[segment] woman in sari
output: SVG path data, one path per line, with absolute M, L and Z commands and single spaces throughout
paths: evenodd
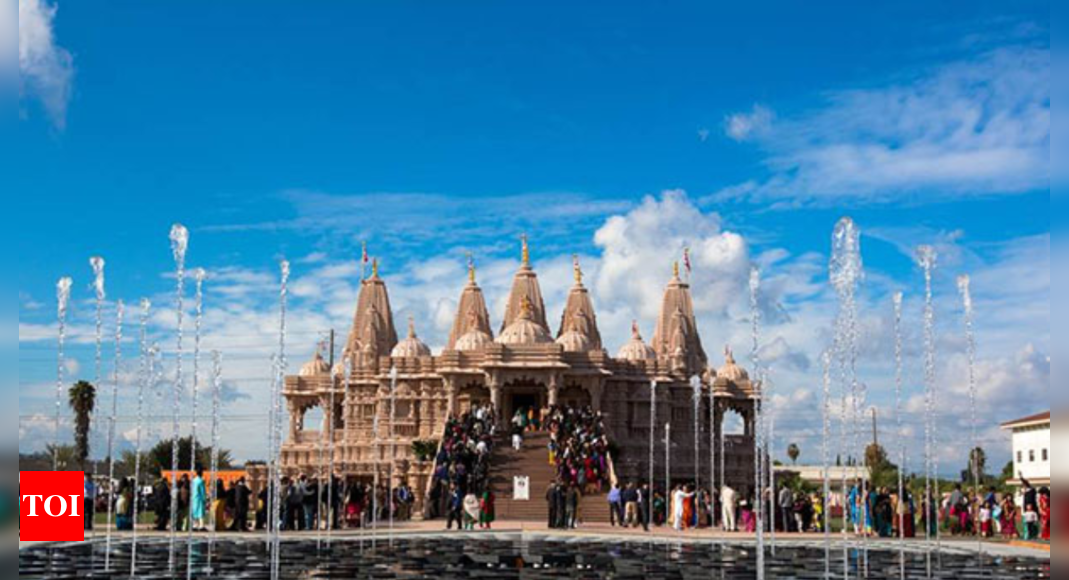
M 465 498 L 463 502 L 464 516 L 464 529 L 470 531 L 474 530 L 476 523 L 480 521 L 481 513 L 480 502 L 474 493 L 470 493 Z
M 1002 535 L 1007 539 L 1013 539 L 1018 536 L 1017 523 L 1017 507 L 1012 497 L 1008 495 L 1003 500 L 1001 508 L 1001 516 L 1000 520 Z
M 1040 534 L 1040 539 L 1050 542 L 1050 490 L 1044 487 L 1039 494 L 1039 512 L 1041 533 Z
M 482 497 L 480 507 L 481 511 L 480 516 L 480 528 L 490 530 L 496 518 L 495 497 L 493 493 L 489 489 L 484 492 Z

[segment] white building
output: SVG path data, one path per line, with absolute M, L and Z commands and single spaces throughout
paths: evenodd
M 1013 460 L 1015 477 L 1008 483 L 1020 487 L 1022 478 L 1027 480 L 1035 487 L 1049 487 L 1051 483 L 1051 412 L 1044 413 L 1005 423 L 1000 427 L 1012 433 Z

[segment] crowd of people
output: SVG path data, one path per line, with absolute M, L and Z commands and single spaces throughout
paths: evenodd
M 425 514 L 427 518 L 433 519 L 446 517 L 448 530 L 456 524 L 459 529 L 473 529 L 476 525 L 489 529 L 495 519 L 495 498 L 490 485 L 490 459 L 494 448 L 495 424 L 495 408 L 491 405 L 479 405 L 459 417 L 452 417 L 448 420 L 437 457 Z
M 937 502 L 935 494 L 917 504 L 907 486 L 902 498 L 892 490 L 881 488 L 863 491 L 859 485 L 852 487 L 847 498 L 849 520 L 856 534 L 888 538 L 899 537 L 912 538 L 942 534 L 952 536 L 978 536 L 986 538 L 1037 540 L 1050 541 L 1050 491 L 1046 488 L 1036 490 L 1026 479 L 1022 484 L 1021 502 L 1012 494 L 1000 494 L 993 486 L 981 492 L 967 491 L 960 483 L 948 494 L 940 494 Z
M 545 419 L 542 423 L 550 434 L 549 451 L 549 462 L 556 468 L 556 483 L 567 488 L 576 488 L 580 494 L 587 495 L 601 493 L 609 482 L 610 474 L 608 439 L 602 414 L 594 411 L 589 407 L 552 407 L 545 412 Z

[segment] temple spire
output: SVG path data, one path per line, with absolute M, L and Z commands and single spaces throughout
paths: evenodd
M 468 283 L 463 290 L 459 300 L 457 311 L 447 345 L 445 350 L 454 350 L 459 340 L 466 335 L 474 331 L 485 334 L 488 341 L 492 341 L 493 337 L 491 330 L 488 311 L 483 293 L 476 280 L 476 269 L 474 259 L 469 251 L 468 256 Z
M 557 336 L 558 340 L 567 339 L 566 350 L 599 350 L 603 348 L 594 307 L 589 292 L 582 284 L 583 274 L 578 255 L 574 255 L 573 260 L 573 271 L 575 283 L 568 296 Z M 573 337 L 566 337 L 570 332 L 582 337 L 582 341 L 578 341 Z
M 548 333 L 549 329 L 546 319 L 544 300 L 535 271 L 531 268 L 529 237 L 525 234 L 521 237 L 522 245 L 522 263 L 514 278 L 501 328 L 501 333 L 518 319 L 524 297 L 528 300 L 530 308 L 530 320 L 539 325 Z

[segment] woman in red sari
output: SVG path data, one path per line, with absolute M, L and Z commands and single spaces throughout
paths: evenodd
M 1045 488 L 1040 491 L 1039 498 L 1039 508 L 1041 531 L 1041 540 L 1050 541 L 1050 492 L 1048 488 Z
M 1012 496 L 1008 495 L 1003 499 L 1000 520 L 1002 535 L 1007 539 L 1013 539 L 1018 536 L 1017 523 L 1017 508 Z

